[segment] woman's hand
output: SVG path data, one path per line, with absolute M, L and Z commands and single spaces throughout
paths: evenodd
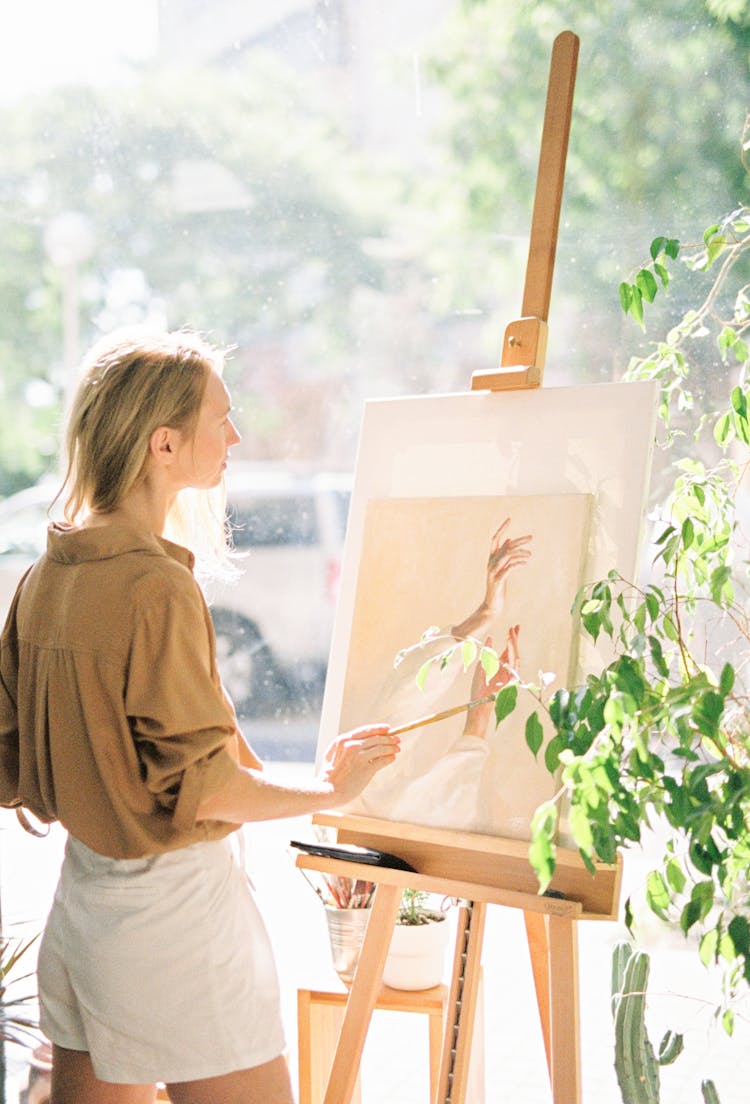
M 383 723 L 361 727 L 341 735 L 329 745 L 320 778 L 333 788 L 337 804 L 344 804 L 360 794 L 377 772 L 394 761 L 400 749 L 400 740 L 398 736 L 392 736 L 388 726 Z
M 527 562 L 532 553 L 528 546 L 533 537 L 529 534 L 513 538 L 506 536 L 511 520 L 508 516 L 492 536 L 486 570 L 485 591 L 481 604 L 463 621 L 452 628 L 452 635 L 460 640 L 469 636 L 480 637 L 488 631 L 502 609 L 505 595 L 507 580 L 510 573 Z
M 491 694 L 496 694 L 505 686 L 518 677 L 518 668 L 519 658 L 518 647 L 519 625 L 515 625 L 509 631 L 503 652 L 499 656 L 500 665 L 497 672 L 488 681 L 481 661 L 476 662 L 470 692 L 471 700 L 476 700 Z M 469 708 L 463 734 L 484 737 L 489 722 L 494 710 L 494 700 Z M 485 646 L 492 647 L 492 638 L 488 637 L 485 642 Z
M 220 790 L 208 795 L 201 801 L 196 814 L 196 821 L 217 820 L 238 823 L 300 816 L 340 806 L 357 796 L 377 772 L 394 760 L 400 748 L 400 737 L 391 735 L 387 724 L 377 724 L 362 727 L 339 736 L 328 748 L 322 770 L 310 785 L 292 786 L 282 784 L 265 777 L 261 771 L 238 766 L 235 773 Z
M 527 546 L 532 539 L 530 534 L 514 538 L 507 537 L 506 533 L 511 519 L 507 517 L 493 535 L 491 542 L 487 568 L 486 586 L 484 605 L 496 615 L 501 610 L 508 576 L 511 571 L 527 562 L 531 554 L 531 550 Z

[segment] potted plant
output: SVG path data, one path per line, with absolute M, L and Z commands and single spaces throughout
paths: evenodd
M 18 976 L 17 967 L 37 939 L 37 935 L 25 940 L 0 935 L 0 1071 L 2 1075 L 0 1089 L 0 1100 L 5 1100 L 4 1086 L 5 1076 L 5 1044 L 10 1043 L 20 1047 L 29 1049 L 32 1053 L 30 1061 L 30 1082 L 43 1080 L 35 1096 L 41 1104 L 48 1098 L 48 1073 L 39 1072 L 37 1059 L 42 1057 L 45 1047 L 34 1011 L 37 998 L 35 993 L 25 991 L 23 984 L 33 977 L 33 972 Z
M 661 388 L 659 454 L 674 459 L 657 469 L 650 514 L 652 562 L 647 579 L 625 579 L 616 571 L 583 587 L 572 610 L 590 639 L 609 638 L 608 661 L 580 682 L 555 690 L 521 681 L 500 689 L 495 705 L 498 724 L 518 706 L 531 704 L 525 730 L 528 747 L 561 782 L 556 797 L 539 807 L 532 821 L 529 856 L 543 892 L 552 879 L 561 808 L 584 862 L 593 873 L 593 861 L 613 862 L 619 851 L 639 846 L 657 824 L 665 848 L 645 882 L 645 904 L 663 922 L 683 930 L 705 966 L 714 965 L 725 981 L 719 1019 L 728 1034 L 733 1032 L 736 1002 L 750 986 L 750 898 L 746 889 L 750 849 L 750 562 L 747 515 L 750 460 L 750 291 L 747 274 L 750 255 L 750 207 L 744 204 L 715 222 L 695 245 L 662 235 L 651 241 L 650 255 L 619 288 L 623 310 L 643 327 L 644 309 L 671 284 L 675 264 L 684 263 L 696 301 L 645 354 L 631 361 L 627 378 L 657 380 Z M 625 901 L 625 924 L 634 932 L 638 901 Z M 742 137 L 743 165 L 750 172 L 744 153 L 750 148 L 750 124 Z M 545 738 L 541 715 L 549 721 L 549 738 Z M 462 644 L 452 650 L 460 662 Z M 441 653 L 442 667 L 453 657 Z
M 445 912 L 431 907 L 428 894 L 420 890 L 404 889 L 383 974 L 383 982 L 392 988 L 414 990 L 430 988 L 441 983 L 443 978 L 449 931 Z

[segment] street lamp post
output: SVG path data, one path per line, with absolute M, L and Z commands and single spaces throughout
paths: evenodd
M 91 221 L 85 214 L 74 211 L 65 211 L 56 216 L 47 226 L 44 233 L 44 245 L 48 258 L 61 272 L 62 300 L 63 363 L 66 400 L 70 397 L 75 381 L 75 373 L 80 356 L 80 266 L 91 256 L 94 246 L 94 235 Z

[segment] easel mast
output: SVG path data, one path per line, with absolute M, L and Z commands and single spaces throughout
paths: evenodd
M 503 342 L 500 368 L 475 372 L 472 377 L 472 390 L 499 390 L 537 387 L 541 385 L 546 354 L 549 309 L 556 251 L 579 46 L 579 38 L 569 30 L 557 36 L 553 46 L 532 221 L 521 317 L 507 326 Z
M 619 897 L 621 866 L 598 865 L 595 877 L 588 873 L 577 853 L 559 848 L 552 896 L 539 896 L 524 842 L 357 817 L 319 814 L 314 822 L 336 827 L 339 842 L 359 844 L 399 855 L 413 866 L 417 874 L 369 866 L 367 877 L 378 882 L 356 974 L 351 988 L 323 1104 L 350 1104 L 372 1012 L 375 1006 L 403 888 L 410 887 L 462 899 L 437 1095 L 431 1104 L 480 1104 L 466 1099 L 486 909 L 492 903 L 523 909 L 554 1104 L 581 1104 L 577 944 L 577 922 L 581 919 L 615 919 Z M 507 326 L 499 368 L 473 373 L 470 389 L 492 391 L 540 387 L 542 380 L 547 340 L 547 327 L 579 44 L 578 36 L 566 30 L 555 41 L 552 54 L 521 317 Z M 353 862 L 299 855 L 297 866 L 357 878 L 362 868 Z

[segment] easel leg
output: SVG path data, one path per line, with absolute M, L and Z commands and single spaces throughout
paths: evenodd
M 550 1079 L 552 1075 L 550 1016 L 549 946 L 547 930 L 547 917 L 542 913 L 524 912 L 524 918 L 541 1027 Z
M 361 1058 L 373 1010 L 381 987 L 382 977 L 402 892 L 401 887 L 379 884 L 376 890 L 357 968 L 348 999 L 343 1022 L 323 1104 L 350 1104 L 359 1072 Z
M 554 1104 L 580 1104 L 581 1095 L 580 1076 L 579 981 L 577 945 L 577 924 L 575 920 L 549 915 L 550 1010 L 551 1030 L 551 1074 Z
M 481 954 L 487 906 L 485 902 L 470 902 L 460 910 L 452 981 L 446 1014 L 446 1021 L 437 1098 L 432 1104 L 466 1104 L 472 1042 L 481 973 Z M 473 1100 L 470 1104 L 482 1104 Z

